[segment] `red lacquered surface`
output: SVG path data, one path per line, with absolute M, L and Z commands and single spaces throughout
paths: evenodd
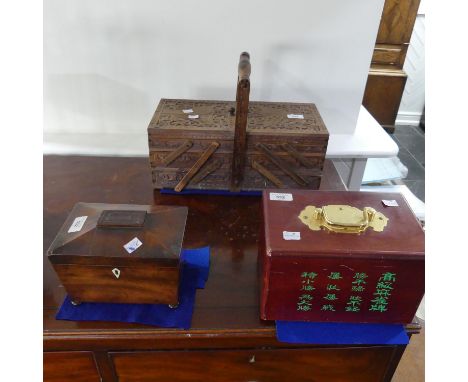
M 261 312 L 264 319 L 339 322 L 410 323 L 424 294 L 424 233 L 419 223 L 402 196 L 398 194 L 304 191 L 289 191 L 293 197 L 292 201 L 269 200 L 269 191 L 265 191 L 263 201 L 264 229 L 261 246 L 262 282 Z M 330 232 L 326 230 L 313 231 L 299 219 L 300 212 L 308 205 L 319 207 L 332 204 L 349 205 L 360 209 L 371 207 L 382 213 L 389 219 L 387 225 L 381 233 L 370 228 L 360 235 Z M 283 231 L 300 232 L 300 240 L 284 240 Z M 381 200 L 397 200 L 398 207 L 385 207 Z

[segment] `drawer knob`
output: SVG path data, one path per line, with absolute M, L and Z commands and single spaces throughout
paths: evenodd
M 116 278 L 117 279 L 119 279 L 121 271 L 117 268 L 114 268 L 113 270 L 112 268 L 112 272 Z
M 249 363 L 255 363 L 255 355 L 252 355 L 249 359 Z

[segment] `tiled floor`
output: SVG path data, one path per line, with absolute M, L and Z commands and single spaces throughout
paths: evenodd
M 403 181 L 416 196 L 423 201 L 425 201 L 425 134 L 423 130 L 418 127 L 413 126 L 399 125 L 391 136 L 399 146 L 399 152 L 398 156 L 401 161 L 408 169 L 408 175 Z

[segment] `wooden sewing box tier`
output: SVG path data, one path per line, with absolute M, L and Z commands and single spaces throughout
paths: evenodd
M 179 191 L 186 189 L 204 189 L 237 191 L 244 190 L 261 190 L 265 188 L 295 188 L 318 189 L 320 184 L 329 134 L 316 106 L 312 103 L 267 102 L 249 102 L 250 82 L 250 63 L 248 55 L 244 52 L 240 61 L 236 101 L 185 100 L 181 99 L 161 99 L 148 127 L 149 151 L 154 189 L 170 188 Z
M 74 305 L 83 302 L 138 303 L 178 305 L 178 299 L 180 264 L 180 255 L 188 209 L 184 207 L 91 203 L 77 203 L 47 251 L 48 258 Z
M 328 133 L 314 104 L 298 103 L 250 102 L 249 109 L 249 122 L 247 126 L 247 160 L 241 190 L 260 190 L 266 187 L 293 188 L 304 187 L 314 189 L 319 187 L 328 140 Z M 198 182 L 191 181 L 186 188 L 229 190 L 234 144 L 234 128 L 235 116 L 230 114 L 230 110 L 235 107 L 235 102 L 225 101 L 178 100 L 162 99 L 148 128 L 153 184 L 155 188 L 174 188 L 183 177 L 187 171 L 208 148 L 214 142 L 219 144 L 215 152 L 204 165 L 208 168 L 216 164 L 216 169 Z M 265 146 L 271 156 L 278 158 L 295 172 L 301 179 L 294 179 L 282 170 L 266 153 Z M 183 145 L 190 145 L 189 149 L 166 167 L 163 159 Z M 281 183 L 276 185 L 259 171 L 264 168 L 277 178 Z M 189 119 L 183 110 L 192 109 L 200 117 L 196 119 Z M 287 114 L 303 115 L 305 119 L 288 119 Z M 297 155 L 291 153 L 298 153 L 303 159 L 302 164 Z
M 394 323 L 404 324 L 412 321 L 424 294 L 424 230 L 402 195 L 397 193 L 352 192 L 336 191 L 332 192 L 293 190 L 280 193 L 276 190 L 264 190 L 262 203 L 263 223 L 260 236 L 259 253 L 261 292 L 261 319 L 273 320 L 366 323 Z

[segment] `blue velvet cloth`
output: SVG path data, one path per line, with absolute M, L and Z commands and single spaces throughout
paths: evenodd
M 83 303 L 78 306 L 72 305 L 68 296 L 67 296 L 57 314 L 56 319 L 64 320 L 83 321 L 112 321 L 136 323 L 159 326 L 160 327 L 190 329 L 195 300 L 196 289 L 203 289 L 208 278 L 210 263 L 210 247 L 196 249 L 186 249 L 182 250 L 181 257 L 182 271 L 179 292 L 179 304 L 177 308 L 171 309 L 167 305 L 159 304 L 128 304 L 106 303 Z
M 363 324 L 335 323 L 302 322 L 282 321 L 276 321 L 277 339 L 282 342 L 300 344 L 312 344 L 329 345 L 344 344 L 348 345 L 357 344 L 387 345 L 396 344 L 408 344 L 409 340 L 403 325 L 397 324 Z
M 249 191 L 231 192 L 227 190 L 213 190 L 191 189 L 185 189 L 179 192 L 177 192 L 172 189 L 165 188 L 160 190 L 160 194 L 179 195 L 211 195 L 234 196 L 261 196 L 263 192 L 259 191 Z

